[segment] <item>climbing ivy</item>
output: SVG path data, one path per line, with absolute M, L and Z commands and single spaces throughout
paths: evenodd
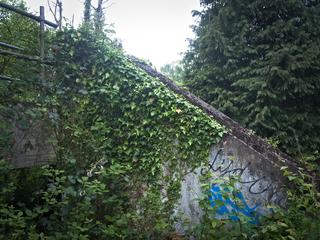
M 54 134 L 54 147 L 56 155 L 56 162 L 49 166 L 20 170 L 13 170 L 1 164 L 2 176 L 6 176 L 3 189 L 7 189 L 1 199 L 1 223 L 0 234 L 1 238 L 17 238 L 80 239 L 164 239 L 174 232 L 175 215 L 174 210 L 180 195 L 180 183 L 186 173 L 206 162 L 208 158 L 210 146 L 218 142 L 226 131 L 221 125 L 180 96 L 172 92 L 157 79 L 150 76 L 136 66 L 106 36 L 98 35 L 87 25 L 78 29 L 66 29 L 55 36 L 52 41 L 52 57 L 56 60 L 48 81 L 50 88 L 40 93 L 39 111 L 47 111 L 38 119 L 50 121 Z
M 54 65 L 47 71 L 48 81 L 44 87 L 32 87 L 32 98 L 28 94 L 19 96 L 19 102 L 30 103 L 22 105 L 20 114 L 24 115 L 23 120 L 44 121 L 52 128 L 56 160 L 53 164 L 27 169 L 12 169 L 4 160 L 0 160 L 0 239 L 163 239 L 173 237 L 176 219 L 175 210 L 177 202 L 180 197 L 180 184 L 185 174 L 207 162 L 210 146 L 219 142 L 226 130 L 213 119 L 180 96 L 172 92 L 157 79 L 147 74 L 130 61 L 120 49 L 107 37 L 96 33 L 87 26 L 76 29 L 67 29 L 52 36 L 52 48 L 50 54 L 55 61 Z M 241 218 L 236 222 L 214 219 L 216 208 L 210 208 L 206 190 L 202 204 L 205 214 L 200 226 L 196 226 L 190 234 L 198 239 L 222 238 L 229 239 L 301 239 L 313 237 L 317 239 L 319 204 L 319 194 L 311 183 L 308 175 L 294 175 L 283 168 L 284 174 L 297 186 L 288 192 L 288 209 L 274 209 L 274 214 L 266 216 L 261 221 L 262 225 L 250 225 L 247 218 Z M 7 158 L 10 147 L 11 123 L 1 114 L 0 159 Z M 8 97 L 7 85 L 0 84 L 0 107 L 8 109 L 16 104 Z M 228 194 L 235 194 L 235 179 L 228 183 L 223 184 Z M 206 187 L 213 187 L 208 177 L 204 176 Z M 305 231 L 306 226 L 311 226 L 309 232 Z
M 58 156 L 62 165 L 66 159 L 72 158 L 80 168 L 92 174 L 96 171 L 89 170 L 97 163 L 106 170 L 102 170 L 107 180 L 102 183 L 107 183 L 106 188 L 110 199 L 116 200 L 117 204 L 100 204 L 97 208 L 100 214 L 114 212 L 114 217 L 118 216 L 121 207 L 123 214 L 129 214 L 127 221 L 134 225 L 131 229 L 148 235 L 161 236 L 158 231 L 170 230 L 171 226 L 170 221 L 173 215 L 174 205 L 179 197 L 179 184 L 185 171 L 195 168 L 207 160 L 210 146 L 218 142 L 225 131 L 219 124 L 181 97 L 176 95 L 162 84 L 159 80 L 153 78 L 137 67 L 126 58 L 120 49 L 116 48 L 106 39 L 95 35 L 90 29 L 83 28 L 78 30 L 71 29 L 58 36 L 56 43 L 59 50 L 56 55 L 57 63 L 56 85 L 59 85 L 56 97 L 58 104 L 56 108 L 58 118 L 57 122 L 58 138 L 60 150 Z M 112 221 L 107 222 L 112 225 Z

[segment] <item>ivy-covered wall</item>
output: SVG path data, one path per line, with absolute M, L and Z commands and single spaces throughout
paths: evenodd
M 284 175 L 283 170 L 288 169 L 293 172 L 297 172 L 300 168 L 298 163 L 289 156 L 274 148 L 264 140 L 251 131 L 244 128 L 224 114 L 206 103 L 191 93 L 181 88 L 164 76 L 160 74 L 147 65 L 134 58 L 131 58 L 136 64 L 152 76 L 156 77 L 170 89 L 175 92 L 183 96 L 194 105 L 197 106 L 228 129 L 228 132 L 221 141 L 210 147 L 210 154 L 206 163 L 184 176 L 181 188 L 181 197 L 177 211 L 181 220 L 176 226 L 177 231 L 184 233 L 186 229 L 190 229 L 201 224 L 205 209 L 210 205 L 209 210 L 209 216 L 215 216 L 219 219 L 229 219 L 235 221 L 241 221 L 255 225 L 260 223 L 261 217 L 270 215 L 273 211 L 268 209 L 271 205 L 276 206 L 285 207 L 287 203 L 286 189 L 291 186 L 286 176 Z
M 301 171 L 293 176 L 286 169 L 295 170 L 296 166 L 289 157 L 274 149 L 257 136 L 184 89 L 180 88 L 139 60 L 127 57 L 105 33 L 92 29 L 88 20 L 79 30 L 67 28 L 57 33 L 46 31 L 46 55 L 53 64 L 46 67 L 45 79 L 39 79 L 40 65 L 32 62 L 28 63 L 9 56 L 1 57 L 1 73 L 13 77 L 19 81 L 0 81 L 0 239 L 177 239 L 176 230 L 181 230 L 194 239 L 319 239 L 319 221 L 313 221 L 319 217 L 319 195 L 313 183 L 314 177 Z M 32 40 L 38 30 L 34 23 L 27 23 L 16 15 L 3 12 L 0 21 L 6 42 L 23 47 L 29 54 L 37 54 L 38 42 Z M 281 184 L 285 183 L 279 169 L 284 169 L 285 176 L 298 187 L 287 194 L 289 205 L 285 210 L 277 211 L 260 225 L 259 215 L 266 212 L 265 204 L 269 202 L 283 203 Z M 54 162 L 47 163 L 53 158 Z
M 20 236 L 40 233 L 58 239 L 73 239 L 80 236 L 91 239 L 137 239 L 154 238 L 163 239 L 176 230 L 173 224 L 176 220 L 173 214 L 180 195 L 180 185 L 184 175 L 207 161 L 210 146 L 218 143 L 227 130 L 200 109 L 169 89 L 161 82 L 138 67 L 118 48 L 106 36 L 97 34 L 87 26 L 78 30 L 70 29 L 58 33 L 53 40 L 51 54 L 55 62 L 51 69 L 47 69 L 48 87 L 39 92 L 39 100 L 33 112 L 41 111 L 34 120 L 44 121 L 50 124 L 53 136 L 51 140 L 56 159 L 53 165 L 32 169 L 19 169 L 15 171 L 20 184 L 10 187 L 1 207 L 7 209 L 12 206 L 3 223 L 5 234 L 19 231 Z M 29 198 L 23 198 L 20 189 L 29 189 Z M 44 141 L 32 135 L 30 144 Z M 20 225 L 14 224 L 13 217 L 21 217 Z M 15 182 L 12 175 L 3 184 Z M 7 168 L 3 168 L 3 175 L 11 175 Z M 32 184 L 30 178 L 34 183 L 41 179 L 41 183 L 36 187 Z M 25 151 L 30 158 L 33 151 Z M 40 145 L 34 144 L 33 149 L 37 149 Z M 26 160 L 20 155 L 19 160 Z M 41 156 L 36 156 L 38 162 Z M 23 187 L 28 183 L 28 188 Z
M 37 127 L 27 129 L 29 141 L 16 139 L 12 154 L 11 162 L 18 167 L 33 165 L 27 159 L 43 163 L 43 156 L 51 156 L 54 150 L 55 163 L 36 170 L 36 179 L 41 179 L 41 185 L 34 188 L 27 175 L 24 169 L 16 170 L 21 186 L 9 189 L 12 201 L 2 203 L 8 208 L 10 204 L 14 217 L 28 215 L 15 228 L 11 218 L 3 223 L 10 231 L 28 226 L 29 233 L 23 231 L 19 234 L 37 234 L 40 230 L 46 236 L 69 239 L 77 236 L 126 239 L 153 238 L 163 239 L 176 230 L 184 232 L 200 221 L 203 214 L 201 199 L 222 218 L 246 218 L 253 223 L 258 223 L 258 214 L 263 214 L 268 203 L 281 203 L 284 197 L 281 187 L 285 182 L 280 171 L 281 166 L 294 167 L 294 163 L 253 134 L 242 128 L 226 116 L 155 72 L 143 63 L 133 58 L 129 58 L 106 37 L 95 33 L 88 26 L 77 30 L 71 29 L 58 33 L 53 42 L 52 54 L 56 62 L 50 71 L 49 90 L 40 93 L 39 109 L 33 107 L 32 112 L 41 111 L 40 117 L 33 119 Z M 18 190 L 22 190 L 27 183 L 33 197 L 25 203 Z M 226 177 L 234 178 L 231 188 L 237 189 L 238 195 L 224 187 Z M 25 149 L 23 153 L 15 154 L 14 149 Z M 22 132 L 16 132 L 15 137 L 20 138 Z M 203 185 L 209 186 L 207 190 L 203 190 Z M 20 208 L 24 203 L 28 208 Z M 32 134 L 42 132 L 46 134 Z

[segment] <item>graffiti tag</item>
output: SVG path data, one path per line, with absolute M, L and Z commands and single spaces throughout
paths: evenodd
M 222 189 L 217 185 L 213 184 L 210 190 L 210 194 L 209 199 L 211 207 L 216 207 L 216 213 L 222 216 L 227 217 L 232 220 L 236 221 L 240 219 L 239 216 L 241 214 L 245 216 L 249 219 L 249 223 L 258 224 L 259 221 L 258 217 L 260 216 L 256 210 L 260 205 L 256 205 L 253 207 L 249 207 L 242 193 L 238 192 L 234 194 L 228 191 L 228 189 Z
M 266 179 L 266 177 L 264 176 L 250 180 L 243 180 L 243 175 L 250 165 L 251 163 L 247 163 L 247 165 L 239 167 L 240 166 L 235 166 L 235 162 L 230 160 L 225 157 L 221 156 L 222 148 L 220 148 L 216 153 L 213 158 L 213 160 L 209 164 L 208 169 L 203 168 L 202 170 L 201 168 L 201 174 L 203 175 L 209 170 L 210 170 L 215 173 L 216 173 L 220 174 L 216 177 L 223 177 L 229 175 L 237 175 L 239 178 L 239 183 L 242 184 L 248 184 L 248 189 L 249 193 L 254 194 L 261 194 L 269 190 L 272 184 L 271 183 L 259 190 L 255 190 L 257 189 L 260 182 Z

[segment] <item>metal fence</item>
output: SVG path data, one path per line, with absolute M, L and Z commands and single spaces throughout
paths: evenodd
M 44 39 L 45 25 L 55 28 L 57 28 L 58 24 L 49 21 L 45 19 L 45 14 L 44 7 L 40 5 L 40 15 L 38 16 L 32 14 L 5 3 L 0 2 L 0 7 L 7 10 L 23 16 L 38 22 L 40 27 L 39 42 L 40 42 L 39 49 L 39 56 L 32 55 L 28 55 L 21 53 L 19 53 L 24 51 L 24 49 L 18 46 L 16 46 L 3 42 L 2 42 L 0 38 L 0 55 L 9 56 L 28 61 L 33 61 L 41 63 L 41 78 L 44 79 L 44 69 L 43 65 L 48 64 L 48 61 L 45 60 L 45 54 L 44 50 L 45 46 Z M 10 81 L 17 81 L 20 80 L 7 76 L 0 75 L 0 79 Z

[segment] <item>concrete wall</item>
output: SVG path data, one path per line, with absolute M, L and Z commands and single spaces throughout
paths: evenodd
M 188 174 L 185 178 L 182 184 L 180 205 L 176 210 L 182 213 L 182 217 L 191 221 L 190 225 L 198 222 L 201 217 L 201 212 L 197 200 L 202 195 L 198 176 L 210 171 L 215 179 L 219 179 L 232 174 L 238 177 L 237 187 L 240 192 L 232 199 L 224 199 L 221 193 L 225 190 L 220 186 L 211 186 L 210 204 L 214 206 L 215 199 L 224 202 L 224 206 L 218 208 L 218 212 L 221 218 L 226 217 L 233 218 L 237 214 L 242 214 L 252 219 L 253 224 L 257 220 L 255 216 L 261 214 L 265 214 L 266 210 L 265 206 L 269 203 L 274 203 L 280 205 L 285 204 L 284 185 L 288 185 L 281 173 L 280 168 L 284 166 L 293 172 L 297 171 L 299 167 L 297 162 L 279 150 L 274 148 L 261 138 L 248 129 L 245 128 L 218 110 L 187 90 L 180 87 L 172 81 L 148 65 L 135 58 L 129 59 L 149 75 L 158 79 L 167 87 L 177 94 L 182 96 L 192 104 L 200 109 L 228 129 L 229 135 L 225 137 L 221 144 L 212 147 L 209 161 L 207 166 L 203 169 L 199 168 L 193 173 Z M 177 229 L 184 227 L 178 224 Z M 235 202 L 240 202 L 240 208 Z
M 202 213 L 197 200 L 202 195 L 199 178 L 200 176 L 209 172 L 212 173 L 214 179 L 221 179 L 233 175 L 237 180 L 236 187 L 239 191 L 237 195 L 233 195 L 229 192 L 230 199 L 225 198 L 222 194 L 229 194 L 218 184 L 210 186 L 211 190 L 209 196 L 208 202 L 213 208 L 216 200 L 223 202 L 223 206 L 217 206 L 217 218 L 226 218 L 237 219 L 239 215 L 246 216 L 249 221 L 253 223 L 258 223 L 260 215 L 269 213 L 266 207 L 269 203 L 280 205 L 285 205 L 286 199 L 284 189 L 286 182 L 280 170 L 280 165 L 276 164 L 264 155 L 258 152 L 234 136 L 228 134 L 220 144 L 212 147 L 208 163 L 206 167 L 196 169 L 196 171 L 185 176 L 181 189 L 181 196 L 179 210 L 183 217 L 181 217 L 189 220 L 191 224 L 183 225 L 181 221 L 176 227 L 180 231 L 193 225 L 199 223 Z
M 52 131 L 46 123 L 45 121 L 33 121 L 29 120 L 28 127 L 22 127 L 17 123 L 13 124 L 13 131 L 12 138 L 13 146 L 7 158 L 11 165 L 17 168 L 29 167 L 43 165 L 53 161 L 55 156 L 53 147 L 51 142 L 52 140 Z

